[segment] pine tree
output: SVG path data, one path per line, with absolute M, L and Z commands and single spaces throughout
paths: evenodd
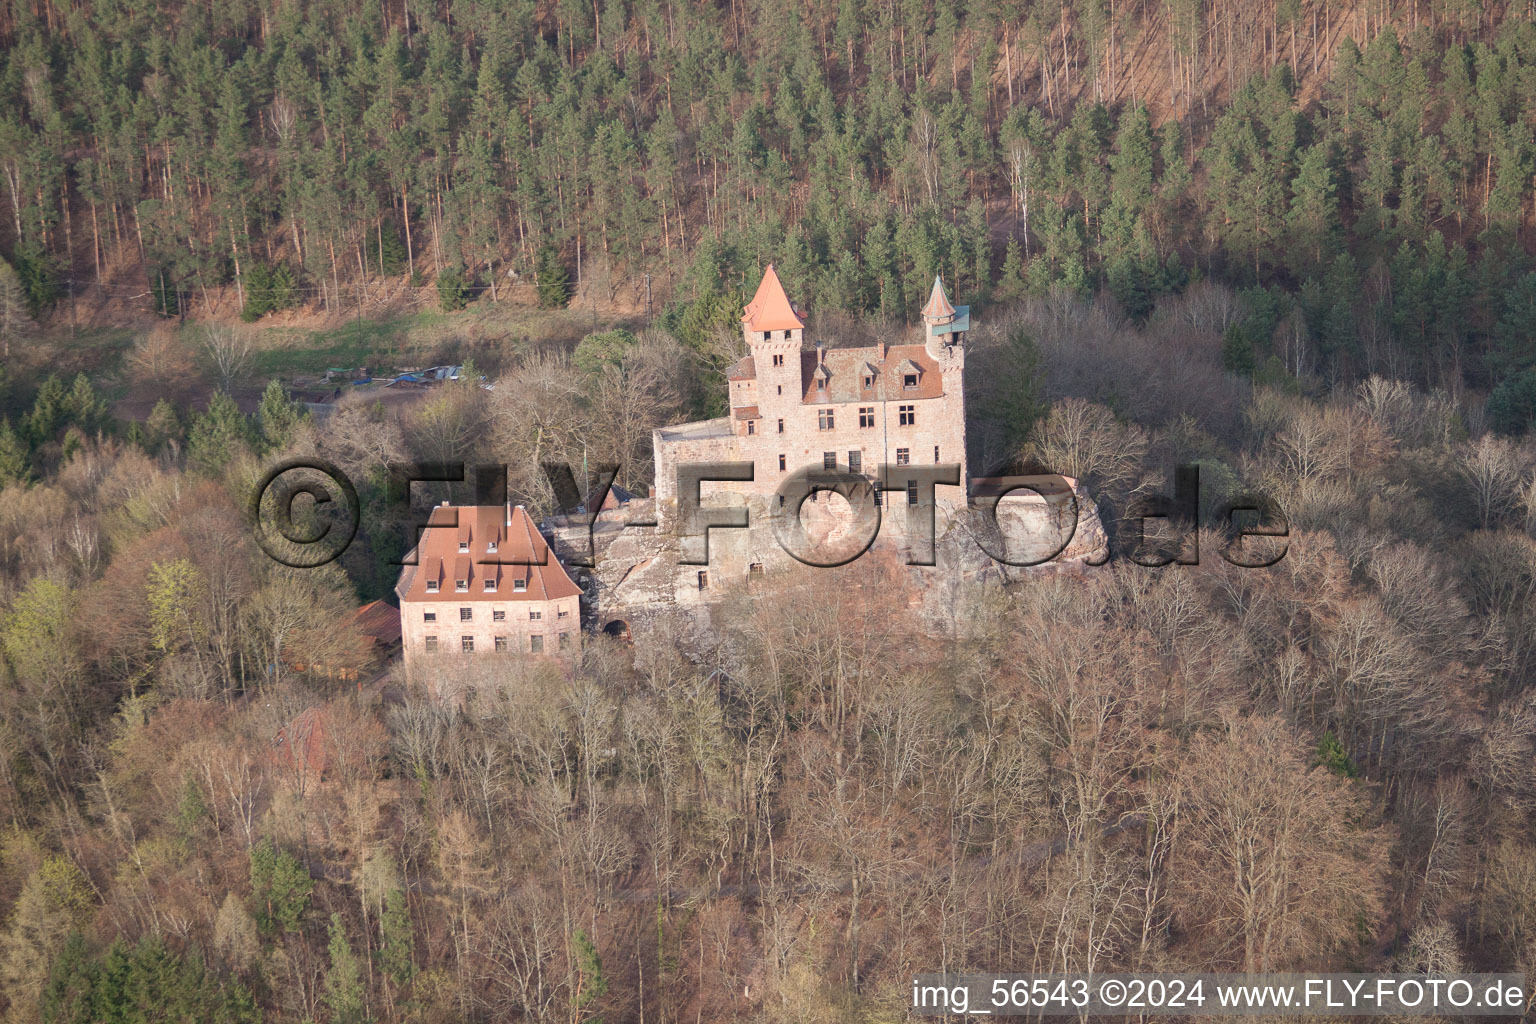
M 330 1011 L 332 1024 L 360 1024 L 365 1018 L 364 993 L 360 963 L 349 942 L 341 915 L 333 912 L 330 919 L 328 952 L 329 964 L 325 980 L 325 999 Z
M 36 330 L 36 326 L 30 314 L 25 288 L 15 270 L 8 262 L 0 258 L 0 358 L 11 358 L 11 345 L 30 337 Z
M 1011 237 L 1008 241 L 995 292 L 996 296 L 1000 301 L 1009 302 L 1021 299 L 1026 293 L 1026 284 L 1019 240 Z
M 577 929 L 572 937 L 578 975 L 576 999 L 576 1007 L 584 1010 L 608 992 L 608 985 L 600 957 L 594 944 L 583 930 Z M 594 1021 L 592 1017 L 585 1017 L 585 1021 Z
M 208 475 L 216 475 L 222 472 L 238 454 L 248 449 L 251 439 L 249 424 L 231 397 L 223 392 L 216 392 L 211 400 L 207 411 L 195 418 L 188 433 L 188 461 L 190 466 Z
M 309 417 L 308 412 L 290 399 L 286 389 L 277 379 L 272 379 L 265 389 L 257 413 L 257 421 L 262 437 L 264 450 L 272 451 L 284 449 L 293 441 L 300 427 Z
M 461 310 L 467 306 L 469 297 L 469 288 L 462 272 L 456 268 L 451 267 L 443 270 L 438 276 L 436 284 L 441 308 L 446 312 Z
M 108 403 L 98 395 L 85 374 L 80 372 L 75 378 L 68 393 L 62 398 L 61 407 L 66 421 L 88 434 L 94 433 L 104 428 L 108 421 Z
M 0 487 L 13 483 L 25 483 L 30 475 L 30 463 L 29 450 L 23 439 L 12 427 L 8 419 L 0 418 Z
M 183 439 L 182 428 L 174 406 L 168 399 L 162 398 L 157 401 L 144 425 L 142 433 L 142 445 L 149 454 L 156 454 L 168 445 L 180 445 Z
M 264 838 L 252 847 L 250 853 L 250 878 L 258 925 L 265 934 L 274 934 L 280 931 L 292 933 L 299 930 L 300 917 L 308 903 L 313 883 L 304 867 L 287 852 L 277 849 L 269 838 Z
M 540 308 L 553 309 L 563 308 L 570 302 L 570 293 L 567 270 L 560 261 L 558 252 L 552 244 L 546 244 L 539 250 L 536 268 L 537 288 Z
M 380 967 L 396 985 L 405 985 L 414 977 L 416 970 L 413 926 L 410 919 L 405 891 L 398 888 L 391 888 L 386 896 L 384 910 L 380 924 L 381 946 L 377 954 Z

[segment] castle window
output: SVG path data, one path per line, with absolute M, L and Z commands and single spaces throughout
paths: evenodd
M 461 622 L 472 621 L 473 615 L 472 607 L 460 607 L 459 612 L 460 620 Z
M 493 610 L 493 621 L 498 622 L 505 621 L 506 613 L 504 610 Z
M 918 385 L 918 374 L 912 373 L 904 375 L 904 388 L 916 388 Z
M 755 421 L 748 420 L 746 423 L 746 432 L 749 436 L 755 434 Z
M 906 448 L 898 448 L 896 451 L 896 465 L 910 465 L 910 449 Z
M 825 470 L 835 470 L 837 467 L 836 452 L 824 452 L 823 459 L 823 466 Z
M 899 425 L 904 426 L 908 426 L 915 425 L 915 405 L 901 405 L 899 408 Z
M 762 340 L 767 342 L 770 338 L 771 332 L 765 330 L 762 334 Z
M 529 620 L 541 620 L 543 616 L 542 611 L 534 610 L 529 611 Z
M 857 474 L 862 471 L 862 455 L 861 451 L 855 450 L 848 451 L 848 464 L 850 472 Z
M 506 653 L 508 650 L 508 639 L 504 636 L 496 636 L 494 639 L 494 650 L 498 653 Z
M 936 445 L 934 448 L 934 460 L 935 464 L 940 463 L 940 447 Z
M 784 420 L 781 418 L 777 420 L 777 431 L 780 435 L 784 433 Z
M 783 340 L 790 340 L 791 332 L 788 328 L 783 331 Z
M 782 385 L 777 385 L 777 394 L 782 396 L 783 390 Z
M 429 635 L 424 638 L 424 650 L 428 653 L 435 653 L 438 649 L 438 637 L 434 635 Z
M 708 585 L 708 573 L 705 569 L 697 572 L 697 586 L 700 591 L 707 589 Z
M 778 457 L 779 469 L 780 473 L 786 471 L 786 456 L 782 453 Z
M 426 592 L 431 593 L 438 593 L 440 584 L 438 580 L 426 580 Z
M 570 646 L 570 634 L 567 632 L 563 632 L 559 634 L 558 643 L 559 649 L 564 650 L 568 649 Z
M 826 380 L 818 377 L 816 387 L 818 391 L 826 391 Z
M 859 428 L 873 428 L 875 425 L 875 412 L 874 407 L 860 407 L 858 411 L 859 418 L 858 422 Z
M 874 386 L 875 380 L 874 375 L 868 374 L 863 377 L 863 387 L 866 389 L 872 389 Z
M 436 622 L 436 611 L 425 611 L 423 614 L 423 622 Z
M 906 487 L 907 497 L 907 503 L 910 505 L 916 505 L 918 501 L 917 481 L 913 480 L 909 480 Z
M 834 411 L 829 409 L 818 411 L 818 428 L 821 430 L 830 430 L 834 429 L 835 425 Z
M 530 637 L 530 652 L 535 654 L 544 652 L 544 637 L 541 635 L 534 635 Z
M 772 357 L 772 365 L 776 367 L 782 366 L 784 363 L 784 358 L 783 354 L 774 354 Z
M 558 609 L 557 612 L 557 618 L 566 618 L 570 615 L 569 609 Z
M 763 564 L 759 562 L 749 563 L 748 572 L 750 576 L 759 576 L 763 574 L 764 570 Z
M 474 640 L 473 636 L 461 636 L 461 653 L 473 653 L 475 649 Z

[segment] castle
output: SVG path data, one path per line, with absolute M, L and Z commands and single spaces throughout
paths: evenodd
M 650 499 L 609 496 L 596 515 L 561 513 L 543 522 L 548 544 L 522 508 L 437 508 L 418 548 L 419 567 L 407 567 L 398 583 L 407 668 L 432 654 L 498 652 L 565 658 L 580 652 L 580 622 L 616 636 L 670 608 L 698 611 L 772 573 L 805 581 L 801 565 L 776 536 L 774 524 L 794 518 L 819 542 L 848 538 L 856 522 L 849 503 L 828 500 L 791 509 L 774 497 L 798 470 L 830 469 L 895 489 L 878 529 L 877 550 L 916 552 L 923 522 L 936 526 L 936 560 L 911 561 L 902 600 L 934 619 L 958 614 L 957 594 L 1033 571 L 990 558 L 976 542 L 989 531 L 968 493 L 993 494 L 992 530 L 1014 552 L 1033 552 L 1059 569 L 1094 563 L 1108 551 L 1096 508 L 1075 480 L 1033 477 L 1037 489 L 1010 491 L 1002 480 L 970 479 L 966 465 L 964 379 L 969 307 L 955 307 L 936 277 L 915 339 L 855 348 L 805 347 L 805 313 L 792 304 L 771 264 L 740 321 L 748 353 L 728 370 L 730 412 L 727 416 L 654 430 L 655 485 Z M 743 528 L 710 530 L 706 562 L 683 556 L 679 529 L 678 468 L 717 463 L 751 464 L 751 479 L 705 482 L 700 492 L 702 506 L 745 508 Z M 944 466 L 955 482 L 923 492 L 902 480 L 902 466 Z M 563 565 L 588 565 L 572 580 Z
M 733 490 L 756 496 L 772 495 L 789 474 L 812 465 L 839 469 L 876 481 L 881 465 L 960 464 L 959 486 L 937 488 L 936 502 L 963 507 L 967 485 L 964 400 L 965 334 L 970 327 L 968 306 L 954 307 L 937 277 L 922 313 L 922 343 L 831 349 L 819 341 L 809 349 L 804 346 L 805 314 L 791 303 L 771 263 L 740 320 L 748 353 L 728 370 L 730 413 L 725 417 L 657 429 L 653 435 L 657 511 L 663 515 L 675 507 L 678 465 L 751 461 L 754 469 L 752 481 L 709 483 L 710 490 Z

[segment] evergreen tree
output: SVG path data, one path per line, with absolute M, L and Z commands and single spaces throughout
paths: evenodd
M 330 1011 L 332 1024 L 360 1024 L 365 1018 L 364 990 L 360 963 L 349 942 L 341 915 L 333 912 L 330 919 L 328 952 L 329 964 L 325 980 L 325 999 Z
M 572 943 L 576 960 L 577 974 L 577 990 L 575 1000 L 577 1008 L 585 1010 L 608 992 L 608 982 L 604 973 L 601 959 L 594 944 L 583 930 L 577 929 L 574 934 Z M 597 1019 L 586 1015 L 581 1020 L 595 1024 Z
M 461 310 L 467 306 L 469 298 L 469 288 L 462 272 L 455 268 L 450 267 L 443 270 L 437 277 L 437 289 L 441 308 L 446 312 Z
M 284 449 L 293 441 L 300 427 L 309 417 L 308 412 L 289 398 L 286 388 L 276 379 L 272 379 L 265 389 L 257 413 L 257 419 L 265 452 Z
M 35 333 L 36 327 L 29 310 L 26 291 L 14 268 L 6 261 L 0 259 L 0 358 L 10 358 L 12 343 L 19 343 Z
M 1500 382 L 1493 390 L 1488 400 L 1486 408 L 1490 424 L 1495 430 L 1505 434 L 1518 435 L 1527 433 L 1536 422 L 1536 368 L 1527 369 Z
M 28 447 L 23 439 L 12 427 L 8 419 L 0 418 L 0 487 L 13 483 L 26 483 L 30 474 L 30 457 Z
M 406 985 L 416 973 L 415 959 L 414 930 L 409 916 L 406 893 L 397 887 L 389 890 L 386 896 L 384 910 L 380 924 L 381 945 L 377 955 L 381 969 L 397 985 Z
M 567 272 L 560 260 L 558 252 L 553 245 L 547 244 L 539 249 L 536 270 L 536 275 L 539 304 L 542 308 L 551 309 L 563 308 L 570 302 L 570 292 Z
M 95 433 L 108 425 L 108 403 L 97 394 L 84 372 L 75 377 L 69 391 L 63 397 L 60 404 L 65 420 L 87 434 Z
M 995 293 L 998 299 L 1005 302 L 1015 301 L 1026 295 L 1026 285 L 1020 245 L 1016 238 L 1010 238 L 1006 246 L 1004 259 L 1000 271 Z
M 188 463 L 192 468 L 209 475 L 216 475 L 222 472 L 238 454 L 248 449 L 252 439 L 248 422 L 228 393 L 218 392 L 212 397 L 207 411 L 195 417 L 188 433 Z
M 264 934 L 299 931 L 300 918 L 308 903 L 313 883 L 304 867 L 291 855 L 275 846 L 269 838 L 263 838 L 250 849 L 250 880 L 257 924 Z
M 183 438 L 181 425 L 174 406 L 169 400 L 162 398 L 157 401 L 145 423 L 141 435 L 142 445 L 149 454 L 156 454 L 168 445 L 179 445 Z
M 1527 273 L 1520 276 L 1504 293 L 1502 307 L 1494 333 L 1497 345 L 1493 354 L 1494 361 L 1505 374 L 1517 373 L 1536 364 L 1536 273 Z

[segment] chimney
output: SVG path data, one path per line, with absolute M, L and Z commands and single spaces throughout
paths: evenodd
M 883 362 L 887 359 L 888 351 L 886 342 L 883 336 L 877 342 L 877 349 L 878 361 Z
M 820 339 L 815 343 L 816 361 L 817 366 L 824 365 L 825 345 Z
M 506 511 L 505 528 L 510 531 L 512 518 L 511 514 L 512 510 L 512 506 L 509 499 L 506 506 Z

